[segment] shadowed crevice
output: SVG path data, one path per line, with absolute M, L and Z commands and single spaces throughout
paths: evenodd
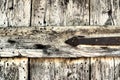
M 51 47 L 50 45 L 37 44 L 35 44 L 34 47 L 36 49 L 47 49 Z

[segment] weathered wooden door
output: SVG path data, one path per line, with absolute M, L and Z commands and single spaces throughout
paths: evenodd
M 119 59 L 120 53 L 120 0 L 0 0 L 0 58 L 0 80 L 120 80 L 120 57 Z

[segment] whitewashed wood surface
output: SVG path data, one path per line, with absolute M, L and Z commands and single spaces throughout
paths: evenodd
M 17 26 L 15 27 L 26 26 L 71 26 L 90 25 L 115 25 L 119 26 L 120 24 L 120 15 L 119 4 L 120 6 L 119 0 L 0 0 L 0 27 Z
M 111 45 L 107 46 L 103 45 L 83 45 L 81 44 L 75 47 L 73 47 L 65 43 L 65 41 L 72 37 L 77 36 L 83 36 L 87 38 L 102 37 L 119 37 L 120 27 L 116 26 L 107 26 L 109 27 L 103 26 L 105 27 L 97 26 L 92 26 L 92 29 L 91 26 L 78 26 L 74 27 L 70 26 L 71 27 L 45 27 L 47 28 L 41 27 L 20 27 L 4 28 L 0 28 L 0 56 L 3 57 L 19 56 L 30 57 L 86 57 L 105 56 L 119 56 L 120 54 L 120 46 L 118 45 L 115 46 Z
M 91 0 L 90 5 L 90 22 L 91 24 L 89 25 L 115 25 L 119 26 L 120 24 L 120 1 L 118 0 Z
M 32 26 L 72 26 L 85 25 L 89 25 L 89 0 L 33 0 L 32 5 Z
M 28 68 L 27 70 L 28 63 L 28 59 L 26 58 L 0 58 L 0 80 L 28 80 Z
M 19 26 L 17 27 L 26 26 L 30 26 L 30 9 L 31 5 L 29 4 L 31 4 L 31 0 L 0 0 L 0 27 L 4 27 Z
M 120 80 L 120 58 L 119 60 L 120 52 L 120 45 L 114 46 L 104 46 L 80 45 L 76 47 L 73 47 L 65 43 L 65 41 L 72 37 L 77 36 L 84 36 L 88 38 L 97 37 L 120 37 L 120 8 L 119 10 L 120 0 L 0 0 L 0 28 L 0 43 L 0 80 Z M 115 26 L 106 26 L 108 25 L 117 25 Z M 99 25 L 101 26 L 94 26 Z

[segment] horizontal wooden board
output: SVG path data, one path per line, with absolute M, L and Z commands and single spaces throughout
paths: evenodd
M 73 26 L 67 27 L 54 27 L 50 26 L 52 27 L 22 27 L 20 28 L 16 27 L 4 28 L 0 28 L 0 49 L 0 56 L 4 57 L 7 56 L 17 56 L 34 57 L 86 57 L 105 56 L 119 56 L 120 48 L 120 47 L 117 43 L 117 45 L 112 45 L 112 42 L 110 45 L 99 45 L 95 44 L 94 45 L 90 44 L 78 44 L 78 46 L 72 46 L 66 43 L 66 39 L 67 40 L 73 37 L 79 36 L 80 38 L 84 37 L 86 41 L 88 39 L 90 40 L 95 39 L 93 38 L 98 39 L 99 37 L 99 44 L 101 44 L 101 43 L 100 40 L 103 40 L 101 39 L 100 38 L 107 38 L 104 40 L 110 41 L 109 39 L 116 37 L 120 37 L 120 27 L 116 26 L 84 26 L 86 27 L 82 26 L 71 27 Z M 95 40 L 91 41 L 94 43 Z M 119 38 L 115 38 L 115 40 L 117 39 Z M 111 36 L 112 38 L 110 38 Z
M 28 59 L 24 58 L 0 58 L 0 80 L 28 80 L 28 72 L 27 68 L 28 64 L 27 66 L 28 62 Z

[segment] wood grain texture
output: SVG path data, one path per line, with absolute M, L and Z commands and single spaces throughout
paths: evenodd
M 92 28 L 88 26 L 89 27 L 85 26 L 87 27 L 79 26 L 75 26 L 77 27 L 58 27 L 60 28 L 56 27 L 46 27 L 48 28 L 40 27 L 26 27 L 16 28 L 18 27 L 14 28 L 0 28 L 1 49 L 2 48 L 4 48 L 4 46 L 10 48 L 8 47 L 19 48 L 25 48 L 25 44 L 27 49 L 27 46 L 28 48 L 32 48 L 32 47 L 28 46 L 27 45 L 27 44 L 32 45 L 33 45 L 32 43 L 40 44 L 45 45 L 50 45 L 54 47 L 55 46 L 56 48 L 62 46 L 66 45 L 67 46 L 66 42 L 65 44 L 65 40 L 66 40 L 74 36 L 78 36 L 91 37 L 98 37 L 117 36 L 119 37 L 120 29 L 119 27 L 101 27 L 97 26 Z M 23 46 L 21 45 L 19 44 L 23 44 Z M 10 45 L 15 45 L 13 46 Z M 33 49 L 34 48 L 36 47 L 33 47 Z
M 65 25 L 65 12 L 67 4 L 69 4 L 69 0 L 51 0 L 50 3 L 51 4 L 47 7 L 51 7 L 49 9 L 50 14 L 49 12 L 50 19 L 49 20 L 51 21 L 49 22 L 51 26 L 61 26 Z
M 0 80 L 27 80 L 28 78 L 26 77 L 28 77 L 27 73 L 28 75 L 27 66 L 27 59 L 25 58 L 0 58 Z
M 90 7 L 90 21 L 91 25 L 120 25 L 120 9 L 118 8 L 120 8 L 119 4 L 120 6 L 120 4 L 119 0 L 91 0 Z
M 41 59 L 31 59 L 30 62 L 30 68 L 31 72 L 30 70 L 31 74 L 30 72 L 31 77 L 30 75 L 31 78 L 29 79 L 34 80 L 89 80 L 89 59 L 85 58 L 71 59 L 55 58 L 49 58 L 45 59 L 47 58 L 43 58 Z
M 114 72 L 115 74 L 114 69 L 114 61 L 113 57 L 101 57 L 103 58 L 99 57 L 95 57 L 97 58 L 91 58 L 91 80 L 114 80 Z
M 32 8 L 32 26 L 66 26 L 70 25 L 68 26 L 72 25 L 70 26 L 84 25 L 88 25 L 89 23 L 89 0 L 46 0 L 48 1 L 44 0 L 43 1 L 41 0 L 35 0 L 35 1 L 33 0 L 32 5 L 33 5 Z
M 115 78 L 114 80 L 120 80 L 120 57 L 114 57 L 114 63 L 115 69 L 114 67 L 115 74 L 114 72 Z
M 0 0 L 0 18 L 1 16 L 0 21 L 0 26 L 4 27 L 8 26 L 7 20 L 8 22 L 7 15 L 7 10 L 6 12 L 7 7 L 6 0 Z
M 19 27 L 20 26 L 29 26 L 30 24 L 30 4 L 31 4 L 30 0 L 0 0 L 0 6 L 1 4 L 0 9 L 0 27 L 15 26 Z
M 3 57 L 19 56 L 30 57 L 84 57 L 82 56 L 86 57 L 105 56 L 120 56 L 119 54 L 120 50 L 119 51 L 120 47 L 119 45 L 115 46 L 110 46 L 86 45 L 78 45 L 77 47 L 73 47 L 65 43 L 65 41 L 74 36 L 84 36 L 89 38 L 96 37 L 110 37 L 108 36 L 117 37 L 115 36 L 119 37 L 120 33 L 120 28 L 116 26 L 112 27 L 108 26 L 109 27 L 101 27 L 95 26 L 91 28 L 91 26 L 85 27 L 81 26 L 77 26 L 75 27 L 46 27 L 48 28 L 40 27 L 32 27 L 8 28 L 0 28 L 0 53 L 1 51 L 0 56 Z
M 65 14 L 66 18 L 65 21 L 67 26 L 74 26 L 85 25 L 89 25 L 89 0 L 68 0 L 69 3 L 67 3 L 64 5 L 68 8 L 65 10 Z
M 48 4 L 49 6 L 49 0 L 32 0 L 32 19 L 31 17 L 32 21 L 31 19 L 31 25 L 34 26 L 47 26 L 45 25 L 49 24 L 49 19 L 48 21 L 49 17 L 49 12 L 48 8 L 49 10 Z

